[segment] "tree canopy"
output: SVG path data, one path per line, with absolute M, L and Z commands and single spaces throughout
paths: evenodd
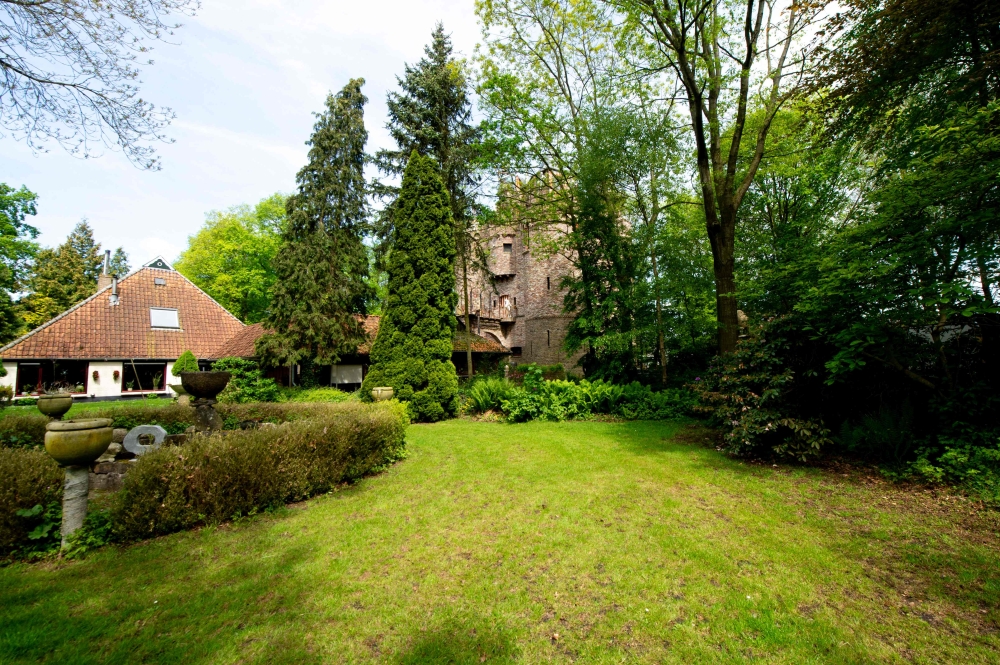
M 173 266 L 238 318 L 246 323 L 258 323 L 266 318 L 271 302 L 271 290 L 277 278 L 273 263 L 281 244 L 286 222 L 286 209 L 287 197 L 281 194 L 274 194 L 253 206 L 244 204 L 221 211 L 210 212 L 203 227 L 195 235 L 189 236 L 188 245 Z

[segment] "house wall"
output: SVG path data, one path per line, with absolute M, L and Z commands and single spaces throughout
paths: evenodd
M 16 391 L 17 366 L 17 362 L 3 362 L 3 368 L 7 371 L 7 375 L 3 377 L 0 377 L 0 385 L 9 386 Z
M 90 361 L 88 369 L 88 394 L 92 397 L 119 397 L 122 391 L 121 384 L 123 373 L 123 363 L 110 361 Z M 99 372 L 99 378 L 95 381 L 92 377 L 94 371 Z M 115 371 L 119 371 L 119 378 L 116 382 L 113 377 Z

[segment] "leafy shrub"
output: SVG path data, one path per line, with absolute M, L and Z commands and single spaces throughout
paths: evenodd
M 568 375 L 562 364 L 546 365 L 533 364 L 526 366 L 513 366 L 508 375 L 510 379 L 516 383 L 522 383 L 525 376 L 528 371 L 535 371 L 539 372 L 542 379 L 547 380 L 568 380 Z
M 785 342 L 780 334 L 769 337 L 765 328 L 759 336 L 739 341 L 736 352 L 714 359 L 704 381 L 697 381 L 693 386 L 701 401 L 701 412 L 709 414 L 718 426 L 726 430 L 724 437 L 728 451 L 740 455 L 757 455 L 767 452 L 803 461 L 818 456 L 822 448 L 830 444 L 829 432 L 820 421 L 799 415 L 789 399 L 795 380 L 794 371 L 782 362 L 780 352 Z
M 37 528 L 44 517 L 44 509 L 39 510 L 39 514 L 33 516 L 17 515 L 18 511 L 32 511 L 37 506 L 48 506 L 53 503 L 58 504 L 61 498 L 63 471 L 43 450 L 0 448 L 0 553 L 9 552 L 28 541 L 28 535 Z
M 301 405 L 321 408 L 314 411 L 320 416 L 273 427 L 198 438 L 183 446 L 162 448 L 143 456 L 124 478 L 123 488 L 112 499 L 111 519 L 115 536 L 123 540 L 134 540 L 237 517 L 323 492 L 342 482 L 361 477 L 401 457 L 407 420 L 406 409 L 396 401 L 374 404 L 357 403 Z
M 347 401 L 353 398 L 351 394 L 333 387 L 319 387 L 306 389 L 292 388 L 287 388 L 282 391 L 282 397 L 286 400 L 292 402 L 316 402 L 337 403 Z
M 467 410 L 474 413 L 482 413 L 501 410 L 503 400 L 509 399 L 511 391 L 516 387 L 511 381 L 501 378 L 492 377 L 475 381 L 467 391 Z
M 182 372 L 195 372 L 199 371 L 199 367 L 197 359 L 190 350 L 185 350 L 177 359 L 172 366 L 171 373 L 174 377 L 179 377 Z
M 847 420 L 842 423 L 837 441 L 847 452 L 867 458 L 889 463 L 897 467 L 908 460 L 912 459 L 911 455 L 917 443 L 913 423 L 914 417 L 912 405 L 905 403 L 900 409 L 896 410 L 884 407 L 875 415 L 866 415 L 856 425 Z
M 29 447 L 43 445 L 44 441 L 45 427 L 48 421 L 47 417 L 37 412 L 20 413 L 8 412 L 0 421 L 0 447 Z
M 236 357 L 221 358 L 213 364 L 213 371 L 229 371 L 232 375 L 231 380 L 224 391 L 218 397 L 219 402 L 233 402 L 237 403 L 258 402 L 277 402 L 281 395 L 281 389 L 273 379 L 265 377 L 257 363 L 253 361 Z
M 18 558 L 36 558 L 58 550 L 61 544 L 61 527 L 62 509 L 60 503 L 55 500 L 43 507 L 42 504 L 36 504 L 33 508 L 16 510 L 15 515 L 24 520 L 25 529 L 30 531 L 26 534 L 26 538 L 19 543 L 14 553 Z
M 534 419 L 554 420 L 558 421 L 591 416 L 597 414 L 617 416 L 626 419 L 666 419 L 682 417 L 690 414 L 697 401 L 692 392 L 685 389 L 671 389 L 657 392 L 637 382 L 622 386 L 600 381 L 545 380 L 543 366 L 529 365 L 521 373 L 522 385 L 518 386 L 509 381 L 495 378 L 481 379 L 474 383 L 468 391 L 468 411 L 475 413 L 484 413 L 490 410 L 502 410 L 509 422 L 522 422 Z

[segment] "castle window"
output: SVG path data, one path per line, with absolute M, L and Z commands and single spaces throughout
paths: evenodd
M 512 253 L 512 243 L 503 243 L 503 252 L 508 254 Z
M 547 282 L 547 289 L 551 290 L 551 279 L 548 275 L 546 278 Z
M 551 340 L 550 331 L 548 330 L 546 331 L 547 337 L 547 346 L 551 346 Z

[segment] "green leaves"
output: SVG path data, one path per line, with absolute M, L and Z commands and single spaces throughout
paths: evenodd
M 281 244 L 281 236 L 286 223 L 286 195 L 274 194 L 253 206 L 239 205 L 222 212 L 216 211 L 209 213 L 205 224 L 198 233 L 190 237 L 188 246 L 174 265 L 175 269 L 201 288 L 235 316 L 246 323 L 257 323 L 264 319 L 270 305 L 270 290 L 277 278 L 272 263 Z
M 436 421 L 454 414 L 457 409 L 457 379 L 451 359 L 452 345 L 456 324 L 454 314 L 456 303 L 454 261 L 456 253 L 449 197 L 433 161 L 413 151 L 404 174 L 399 196 L 395 203 L 395 240 L 387 258 L 388 298 L 377 336 L 370 353 L 372 365 L 362 385 L 362 398 L 369 399 L 373 387 L 391 386 L 399 400 L 407 403 L 413 420 Z

